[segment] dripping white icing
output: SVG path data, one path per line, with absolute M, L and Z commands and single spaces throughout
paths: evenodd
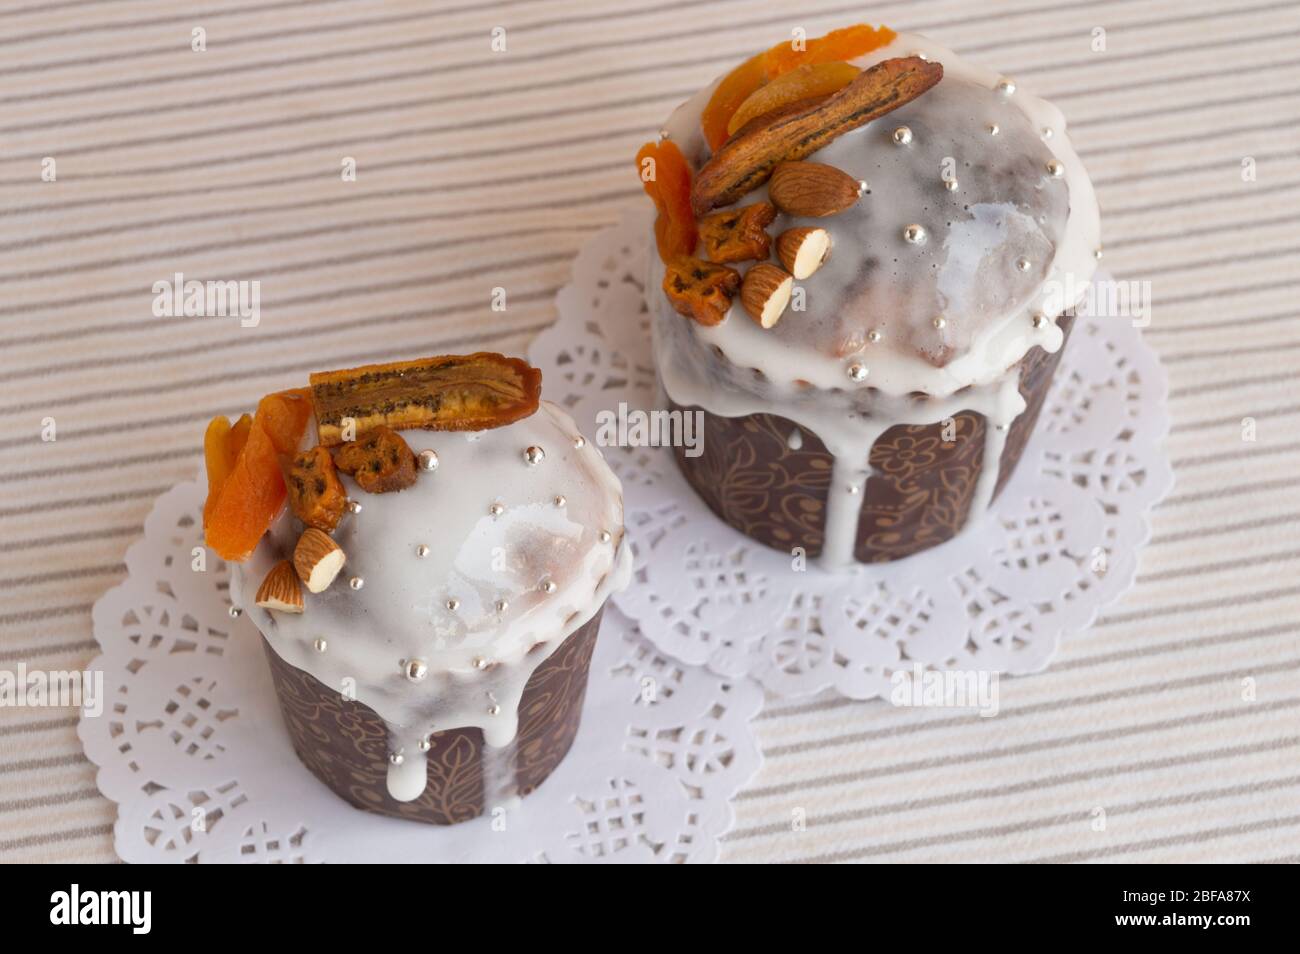
M 731 418 L 764 412 L 787 418 L 821 438 L 834 458 L 821 564 L 828 568 L 850 567 L 872 444 L 894 424 L 934 424 L 969 409 L 986 418 L 983 462 L 967 524 L 975 522 L 991 498 L 1007 430 L 1025 406 L 1018 390 L 1019 362 L 1033 346 L 1058 351 L 1064 336 L 1053 320 L 1034 326 L 1051 289 L 1072 289 L 1071 305 L 1088 289 L 1099 244 L 1099 215 L 1092 186 L 1065 133 L 1064 117 L 1053 105 L 1017 90 L 1009 95 L 997 90 L 1001 75 L 961 61 L 954 53 L 920 36 L 900 34 L 890 45 L 853 62 L 861 67 L 918 51 L 945 66 L 944 80 L 917 101 L 841 137 L 809 159 L 835 165 L 876 188 L 839 216 L 813 220 L 779 215 L 770 233 L 814 223 L 831 231 L 833 249 L 825 266 L 801 284 L 809 300 L 805 313 L 789 312 L 774 329 L 761 329 L 735 305 L 726 322 L 707 328 L 677 316 L 662 294 L 663 266 L 653 257 L 647 291 L 652 312 L 657 367 L 664 391 L 677 403 Z M 708 156 L 698 121 L 713 86 L 679 107 L 664 128 L 696 167 Z M 904 242 L 903 229 L 913 223 L 923 225 L 930 240 L 921 246 Z M 864 380 L 851 380 L 846 371 L 852 362 L 867 368 Z M 912 134 L 903 145 L 892 132 L 905 122 Z M 740 200 L 744 203 L 766 199 L 765 187 Z M 1057 177 L 1047 167 L 1055 159 L 1065 168 Z
M 389 725 L 389 752 L 401 755 L 388 769 L 388 793 L 400 802 L 415 799 L 424 791 L 426 764 L 420 742 L 433 731 L 479 727 L 484 733 L 485 794 L 489 809 L 513 798 L 514 746 L 520 698 L 531 675 L 569 635 L 592 618 L 610 594 L 627 585 L 632 561 L 624 542 L 621 486 L 593 445 L 575 446 L 579 433 L 570 416 L 546 401 L 536 414 L 507 427 L 472 433 L 404 431 L 412 450 L 435 449 L 440 467 L 400 493 L 369 495 L 341 474 L 349 495 L 364 504 L 361 514 L 346 514 L 333 535 L 348 557 L 341 578 L 323 594 L 307 594 L 304 614 L 273 614 L 255 605 L 252 595 L 270 567 L 290 555 L 302 527 L 286 509 L 250 558 L 232 573 L 232 596 L 285 661 L 373 709 Z M 411 659 L 424 660 L 428 674 L 419 681 L 408 680 L 403 667 Z M 529 466 L 523 454 L 530 445 L 544 449 L 545 458 Z M 346 584 L 351 575 L 365 578 L 365 587 L 355 591 Z M 327 640 L 323 654 L 313 647 L 321 636 Z

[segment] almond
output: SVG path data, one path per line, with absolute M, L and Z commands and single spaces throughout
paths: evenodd
M 320 593 L 329 587 L 346 562 L 346 555 L 333 539 L 319 529 L 309 528 L 304 531 L 296 545 L 293 556 L 293 566 L 298 577 L 311 593 Z
M 752 318 L 763 328 L 770 328 L 778 322 L 790 300 L 793 289 L 793 277 L 783 269 L 769 263 L 761 263 L 754 266 L 745 274 L 740 291 L 741 304 Z
M 769 184 L 769 198 L 784 212 L 796 216 L 822 217 L 836 214 L 850 207 L 857 201 L 863 190 L 863 184 L 838 168 L 820 163 L 797 161 L 780 163 L 773 172 Z
M 806 279 L 818 270 L 828 257 L 831 249 L 831 239 L 828 231 L 818 227 L 799 227 L 783 231 L 776 241 L 777 257 L 788 272 L 797 280 Z
M 267 609 L 290 613 L 302 613 L 304 606 L 300 583 L 292 565 L 287 559 L 276 564 L 267 574 L 256 594 L 255 601 L 257 605 Z

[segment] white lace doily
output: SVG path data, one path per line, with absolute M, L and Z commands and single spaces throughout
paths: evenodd
M 715 859 L 718 839 L 733 823 L 730 798 L 757 770 L 760 758 L 748 724 L 762 704 L 761 691 L 747 680 L 731 680 L 667 659 L 639 636 L 635 625 L 607 606 L 593 660 L 581 728 L 569 754 L 550 778 L 494 827 L 489 817 L 445 828 L 383 817 L 351 808 L 298 762 L 284 728 L 258 634 L 246 618 L 230 619 L 225 566 L 208 552 L 209 566 L 195 570 L 204 485 L 184 482 L 161 497 L 146 521 L 144 538 L 127 551 L 128 579 L 98 600 L 93 613 L 94 634 L 103 651 L 89 668 L 105 672 L 104 711 L 96 718 L 84 713 L 78 729 L 88 756 L 99 766 L 98 788 L 119 806 L 114 842 L 119 856 L 130 862 L 341 862 L 498 861 L 695 862 Z
M 726 677 L 752 676 L 777 695 L 798 696 L 831 688 L 856 700 L 889 694 L 889 672 L 919 663 L 930 668 L 1025 673 L 1045 668 L 1062 634 L 1080 630 L 1133 582 L 1138 548 L 1148 539 L 1147 513 L 1172 487 L 1172 471 L 1159 445 L 1168 428 L 1165 373 L 1131 321 L 1092 314 L 1080 312 L 1036 429 L 1014 475 L 984 520 L 948 543 L 896 563 L 878 564 L 850 576 L 792 570 L 790 556 L 753 542 L 715 517 L 680 475 L 669 448 L 604 447 L 605 456 L 624 484 L 627 527 L 637 560 L 633 584 L 615 600 L 661 651 Z M 530 347 L 531 361 L 543 370 L 547 398 L 567 408 L 586 434 L 596 434 L 597 412 L 660 406 L 643 295 L 650 230 L 648 212 L 637 212 L 591 239 L 575 262 L 572 282 L 558 294 L 559 320 Z

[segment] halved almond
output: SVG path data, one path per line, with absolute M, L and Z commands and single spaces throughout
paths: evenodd
M 806 279 L 818 270 L 828 257 L 831 249 L 831 240 L 829 232 L 825 229 L 817 227 L 798 227 L 783 231 L 776 241 L 777 256 L 787 271 L 797 280 Z
M 255 601 L 257 605 L 267 609 L 290 613 L 302 613 L 304 605 L 299 579 L 291 563 L 286 559 L 276 564 L 266 575 L 256 594 Z
M 320 593 L 329 587 L 346 562 L 346 554 L 329 535 L 316 528 L 307 528 L 302 534 L 295 548 L 293 556 L 293 566 L 297 576 L 311 593 Z
M 754 266 L 745 274 L 740 291 L 740 302 L 747 312 L 762 328 L 771 328 L 779 321 L 790 300 L 793 289 L 793 277 L 781 268 L 769 263 L 761 263 Z

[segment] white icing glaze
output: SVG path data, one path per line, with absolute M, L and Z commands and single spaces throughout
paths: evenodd
M 389 794 L 400 802 L 417 798 L 425 788 L 425 759 L 419 743 L 433 731 L 474 726 L 484 731 L 484 793 L 490 810 L 511 799 L 519 700 L 532 673 L 571 633 L 587 622 L 630 577 L 631 557 L 623 542 L 622 487 L 595 447 L 582 441 L 571 417 L 546 401 L 535 414 L 507 427 L 472 433 L 404 431 L 413 450 L 435 449 L 440 465 L 401 493 L 367 494 L 342 474 L 349 496 L 363 504 L 362 513 L 345 515 L 333 535 L 348 557 L 340 577 L 323 594 L 306 594 L 302 615 L 273 613 L 256 606 L 252 594 L 274 563 L 290 557 L 302 527 L 286 508 L 250 558 L 232 573 L 232 596 L 285 661 L 373 709 L 389 725 L 391 753 L 402 756 L 388 771 Z M 417 682 L 408 678 L 403 667 L 415 658 L 424 662 L 428 673 Z M 528 447 L 541 447 L 545 458 L 532 466 L 524 458 Z M 348 587 L 352 576 L 365 579 L 361 590 Z M 327 640 L 325 653 L 314 648 L 319 638 Z
M 919 53 L 944 65 L 944 78 L 935 88 L 898 110 L 847 134 L 808 159 L 837 166 L 872 188 L 844 214 L 815 220 L 778 215 L 769 232 L 814 223 L 830 230 L 834 244 L 827 264 L 803 282 L 808 310 L 788 312 L 774 329 L 760 329 L 737 304 L 722 324 L 707 328 L 676 315 L 662 293 L 663 265 L 653 257 L 648 285 L 660 382 L 674 402 L 731 417 L 763 412 L 783 416 L 818 435 L 835 457 L 820 564 L 831 568 L 850 567 L 871 448 L 878 437 L 895 424 L 932 424 L 969 409 L 987 418 L 983 465 L 968 523 L 977 519 L 990 501 L 1006 431 L 1025 406 L 1018 392 L 1019 361 L 1036 345 L 1055 353 L 1064 337 L 1054 320 L 1034 322 L 1035 313 L 1061 314 L 1061 289 L 1072 289 L 1071 306 L 1087 291 L 1099 245 L 1099 213 L 1091 183 L 1065 132 L 1065 119 L 1053 105 L 1018 90 L 1000 90 L 1004 76 L 960 60 L 953 52 L 917 35 L 899 34 L 891 44 L 853 62 L 864 68 L 885 59 Z M 663 128 L 697 168 L 709 156 L 698 119 L 716 83 L 678 108 Z M 922 224 L 928 240 L 910 244 L 902 235 L 907 224 Z M 765 187 L 740 200 L 744 203 L 766 199 Z M 956 188 L 945 187 L 943 175 L 955 172 Z M 851 379 L 847 369 L 855 363 L 866 370 Z M 912 135 L 893 135 L 904 124 Z

